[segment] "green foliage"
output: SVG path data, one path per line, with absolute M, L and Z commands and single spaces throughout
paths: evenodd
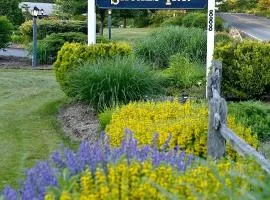
M 180 53 L 186 54 L 189 57 L 196 61 L 203 63 L 205 62 L 206 48 L 206 33 L 202 29 L 194 28 L 188 28 L 176 26 L 171 26 L 169 27 L 164 27 L 159 29 L 154 32 L 149 36 L 137 43 L 135 47 L 135 54 L 140 57 L 162 68 L 167 67 L 169 60 L 170 56 Z
M 177 15 L 179 16 L 171 17 L 162 22 L 161 26 L 181 26 L 182 24 L 182 20 L 184 16 L 185 15 Z
M 87 35 L 86 35 L 82 33 L 70 32 L 66 32 L 68 33 L 54 33 L 41 40 L 38 41 L 38 51 L 37 56 L 38 54 L 38 60 L 39 64 L 52 64 L 56 59 L 58 51 L 59 51 L 64 44 L 64 43 L 68 42 L 83 43 L 87 43 Z M 28 48 L 29 54 L 31 55 L 32 53 L 33 47 L 32 43 L 29 43 Z
M 61 20 L 38 20 L 37 25 L 38 35 L 38 39 L 42 39 L 46 37 L 48 35 L 55 33 L 77 32 L 79 32 L 87 34 L 87 22 L 85 21 L 81 21 Z M 30 42 L 32 39 L 32 21 L 27 21 L 20 26 L 20 31 L 26 43 Z
M 224 32 L 219 32 L 215 34 L 215 42 L 216 44 L 221 43 L 225 44 L 231 42 L 233 42 L 233 39 L 228 33 Z
M 193 63 L 187 58 L 181 54 L 176 54 L 170 58 L 169 68 L 165 70 L 165 73 L 167 73 L 171 79 L 174 86 L 182 89 L 186 89 L 192 87 L 193 85 L 197 85 L 203 82 L 203 79 L 205 75 L 205 71 L 203 67 L 199 64 L 197 63 Z
M 57 81 L 58 81 L 63 91 L 69 96 L 69 84 L 67 80 L 69 71 L 78 67 L 78 65 L 85 62 L 89 62 L 96 61 L 103 58 L 110 58 L 114 56 L 119 55 L 123 56 L 131 54 L 131 46 L 127 43 L 106 43 L 108 44 L 102 43 L 98 44 L 89 46 L 77 43 L 66 43 L 58 53 L 57 59 L 53 66 L 55 71 Z
M 146 10 L 139 10 L 141 11 L 137 11 L 135 16 L 134 19 L 134 26 L 137 28 L 141 28 L 149 26 L 151 22 L 150 21 L 150 15 L 148 11 Z
M 110 109 L 106 109 L 102 112 L 98 114 L 98 117 L 100 125 L 101 130 L 105 130 L 107 125 L 109 124 L 112 118 L 113 113 L 115 112 L 115 108 L 108 108 Z
M 67 0 L 69 1 L 63 0 L 55 0 L 57 7 L 56 13 L 63 18 L 65 18 L 67 19 L 75 15 L 80 15 L 87 12 L 87 1 L 83 0 Z
M 19 9 L 19 2 L 22 2 L 19 0 L 0 0 L 0 16 L 5 16 L 10 20 L 12 24 L 16 25 L 20 25 L 24 20 L 23 15 L 21 9 Z
M 2 16 L 0 16 L 0 49 L 3 48 L 7 47 L 7 46 L 11 39 L 11 36 L 13 27 L 11 23 L 7 18 L 8 17 Z
M 88 63 L 74 71 L 71 72 L 69 78 L 72 96 L 84 101 L 89 102 L 92 106 L 98 110 L 102 110 L 105 108 L 127 103 L 131 101 L 144 99 L 146 95 L 150 96 L 158 94 L 161 90 L 162 86 L 162 79 L 145 64 L 131 57 L 115 57 L 117 58 L 101 60 L 95 63 Z
M 227 97 L 238 98 L 258 98 L 265 94 L 269 94 L 270 92 L 270 51 L 270 43 L 265 42 L 249 41 L 245 41 L 240 43 L 235 44 L 231 43 L 218 45 L 215 51 L 215 58 L 221 60 L 223 64 L 223 75 L 222 90 Z
M 247 127 L 251 127 L 253 133 L 256 133 L 261 141 L 270 140 L 270 106 L 268 106 L 260 102 L 241 102 L 239 103 L 231 103 L 229 106 L 229 112 L 234 115 L 236 120 Z
M 206 13 L 196 12 L 192 12 L 190 13 L 189 13 L 183 17 L 182 22 L 183 26 L 188 27 L 194 27 L 201 28 L 205 30 L 207 29 L 207 15 Z M 221 17 L 217 16 L 216 15 L 215 27 L 216 31 L 222 31 L 223 29 L 223 21 Z

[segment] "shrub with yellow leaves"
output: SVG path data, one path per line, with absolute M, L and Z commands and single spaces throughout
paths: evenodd
M 202 104 L 197 104 L 190 102 L 184 104 L 180 104 L 176 101 L 172 102 L 137 102 L 131 103 L 119 109 L 112 115 L 112 119 L 105 132 L 110 136 L 111 145 L 115 146 L 119 146 L 121 141 L 123 138 L 123 133 L 127 128 L 133 131 L 135 140 L 136 138 L 140 145 L 147 144 L 151 144 L 152 142 L 153 135 L 157 133 L 159 134 L 158 143 L 159 146 L 165 142 L 171 134 L 172 138 L 170 145 L 172 148 L 178 145 L 185 151 L 202 157 L 206 157 L 207 147 L 208 116 L 208 110 L 206 106 Z M 258 146 L 258 140 L 256 135 L 251 133 L 251 129 L 245 127 L 240 124 L 236 123 L 234 118 L 229 116 L 228 121 L 228 127 L 232 129 L 239 136 L 255 148 Z M 227 144 L 228 151 L 231 156 L 235 156 Z

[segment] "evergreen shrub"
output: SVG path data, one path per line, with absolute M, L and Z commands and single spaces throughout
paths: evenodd
M 13 26 L 9 20 L 4 16 L 0 16 L 0 49 L 2 48 L 6 48 L 8 44 L 11 40 L 11 38 Z
M 215 58 L 222 61 L 223 65 L 222 84 L 222 93 L 229 98 L 245 99 L 254 98 L 259 98 L 262 96 L 270 93 L 270 42 L 246 41 L 238 43 L 224 43 L 217 46 L 215 52 Z
M 88 62 L 94 62 L 99 59 L 106 58 L 111 58 L 117 55 L 121 56 L 130 55 L 132 51 L 130 44 L 126 43 L 101 43 L 94 45 L 89 46 L 78 43 L 65 43 L 61 49 L 58 53 L 57 59 L 53 66 L 54 70 L 55 70 L 56 78 L 60 85 L 63 91 L 68 95 L 70 90 L 68 80 L 68 73 L 83 63 Z
M 68 42 L 83 43 L 87 43 L 87 35 L 83 33 L 75 32 L 69 32 L 65 33 L 54 33 L 48 36 L 43 39 L 38 41 L 38 54 L 37 52 L 38 58 L 38 63 L 41 64 L 52 64 L 56 59 L 58 51 L 59 51 L 64 44 L 64 43 Z M 33 43 L 31 41 L 28 46 L 28 51 L 31 56 L 33 48 Z
M 147 37 L 138 42 L 135 47 L 135 54 L 139 57 L 154 64 L 161 68 L 167 67 L 169 63 L 169 58 L 173 55 L 180 53 L 186 54 L 188 57 L 192 58 L 194 62 L 198 61 L 199 62 L 204 63 L 206 58 L 206 33 L 202 29 L 196 28 L 188 28 L 176 26 L 171 26 L 167 27 L 163 27 L 157 30 Z
M 145 64 L 132 57 L 118 57 L 111 59 L 106 59 L 100 60 L 96 63 L 88 63 L 81 67 L 71 73 L 69 79 L 70 83 L 71 95 L 83 101 L 89 102 L 92 106 L 98 110 L 102 110 L 105 108 L 128 103 L 131 101 L 140 100 L 146 96 L 151 96 L 159 94 L 162 88 L 162 78 L 155 72 L 150 70 L 150 68 Z
M 87 22 L 85 21 L 65 20 L 49 20 L 44 19 L 40 20 L 37 20 L 37 27 L 38 35 L 37 33 L 38 39 L 42 39 L 46 37 L 48 35 L 55 33 L 78 32 L 86 34 L 87 34 Z M 19 29 L 24 39 L 25 43 L 29 43 L 32 39 L 33 35 L 32 21 L 27 21 L 21 25 Z

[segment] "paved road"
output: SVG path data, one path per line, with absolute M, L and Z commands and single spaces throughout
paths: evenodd
M 28 52 L 27 51 L 23 49 L 11 48 L 7 48 L 7 50 L 6 48 L 4 52 L 1 48 L 0 51 L 0 56 L 8 56 L 19 57 L 23 58 L 25 57 L 29 57 L 28 54 Z
M 222 13 L 221 13 L 218 14 L 228 23 L 228 24 L 233 26 L 245 34 L 252 38 L 262 41 L 270 41 L 270 19 L 265 18 L 251 15 L 243 14 Z

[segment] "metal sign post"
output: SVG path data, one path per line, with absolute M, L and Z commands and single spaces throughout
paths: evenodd
M 207 55 L 206 74 L 206 78 L 207 82 L 206 87 L 206 99 L 207 97 L 207 92 L 208 78 L 209 74 L 212 64 L 214 51 L 215 33 L 215 0 L 208 0 L 208 18 L 207 35 Z
M 88 45 L 92 45 L 96 43 L 96 11 L 95 0 L 88 0 Z

